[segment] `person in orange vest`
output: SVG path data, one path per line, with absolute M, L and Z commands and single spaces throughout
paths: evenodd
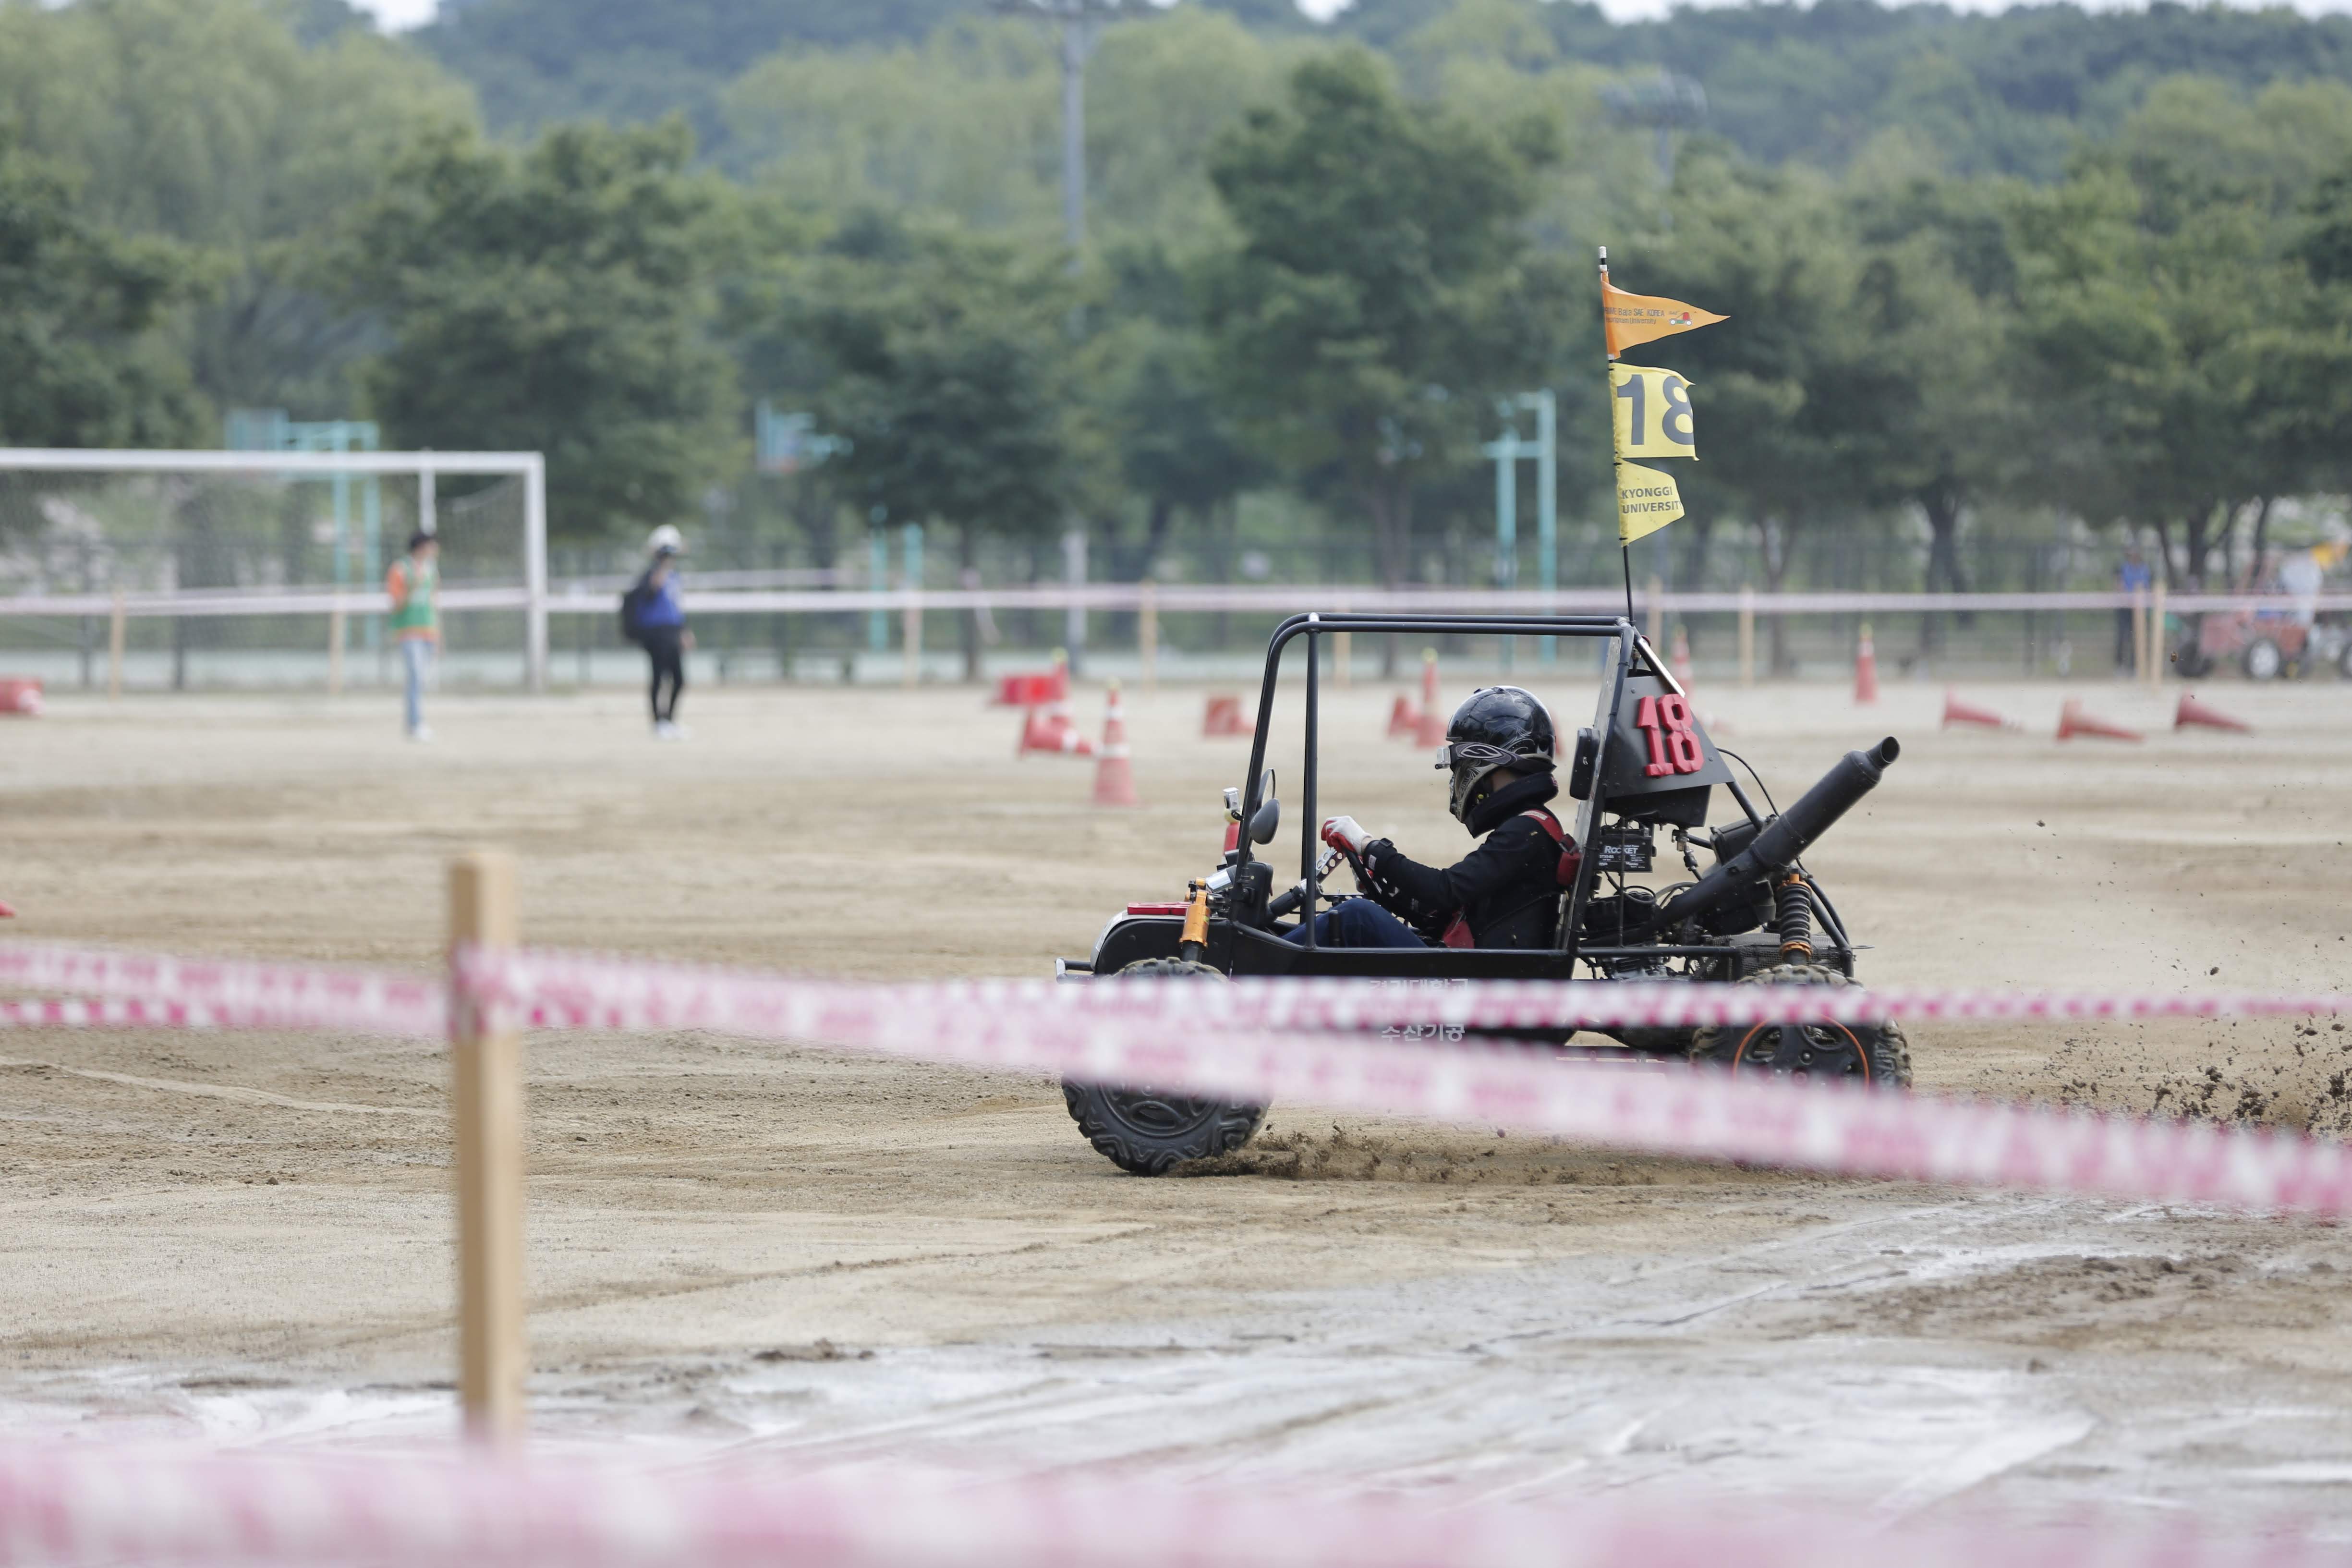
M 439 641 L 436 593 L 437 588 L 437 540 L 432 532 L 420 530 L 410 537 L 406 555 L 390 565 L 385 584 L 393 608 L 388 623 L 400 647 L 405 673 L 405 732 L 413 742 L 430 742 L 433 733 L 422 719 L 422 690 Z

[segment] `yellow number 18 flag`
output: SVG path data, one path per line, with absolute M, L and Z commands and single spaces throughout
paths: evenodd
M 1622 458 L 1696 458 L 1689 382 L 1678 374 L 1666 368 L 1614 363 L 1609 366 L 1615 421 L 1615 454 Z

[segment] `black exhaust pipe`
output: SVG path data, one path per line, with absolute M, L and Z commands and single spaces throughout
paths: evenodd
M 1699 880 L 1660 910 L 1654 924 L 1663 929 L 1706 914 L 1746 892 L 1757 879 L 1769 878 L 1792 864 L 1882 778 L 1885 771 L 1900 754 L 1899 742 L 1888 736 L 1868 752 L 1850 752 L 1788 810 L 1768 820 L 1745 848 L 1709 870 Z

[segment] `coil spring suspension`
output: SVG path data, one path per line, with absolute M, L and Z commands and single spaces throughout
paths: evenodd
M 1792 869 L 1778 884 L 1776 889 L 1776 926 L 1781 940 L 1780 952 L 1784 956 L 1809 960 L 1812 955 L 1811 900 L 1804 879 Z

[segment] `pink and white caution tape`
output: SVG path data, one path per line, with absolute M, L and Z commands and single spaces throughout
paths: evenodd
M 252 1029 L 314 1030 L 415 1037 L 446 1037 L 448 1026 L 447 988 L 439 977 L 420 977 L 383 971 L 233 959 L 197 959 L 36 942 L 0 942 L 0 986 L 182 1005 L 190 1011 L 186 1019 L 58 1018 L 58 1023 L 121 1024 L 215 1024 Z
M 816 1042 L 897 1056 L 1263 1103 L 1292 1102 L 1487 1126 L 1673 1156 L 1727 1159 L 1842 1173 L 2336 1214 L 2352 1211 L 2352 1146 L 2293 1135 L 1927 1098 L 1682 1067 L 1633 1074 L 1560 1061 L 1544 1047 L 1400 1041 L 1327 1031 L 1286 1032 L 1188 1014 L 1175 998 L 1227 987 L 1132 986 L 1165 996 L 1165 1012 L 1125 1010 L 1088 988 L 986 983 L 916 987 L 777 980 L 719 971 L 529 953 L 458 955 L 461 981 L 552 1027 L 688 1029 Z M 1750 1018 L 1783 1016 L 1804 988 L 1770 988 L 1771 1012 L 1755 1013 L 1748 1002 L 1766 987 L 1707 987 Z
M 824 981 L 563 953 L 457 953 L 457 983 L 490 1017 L 558 1028 L 710 1031 L 1255 1102 L 1296 1102 L 1491 1126 L 1673 1156 L 1729 1159 L 1835 1173 L 2336 1214 L 2352 1211 L 2352 1147 L 2291 1135 L 1927 1098 L 1678 1068 L 1633 1074 L 1561 1061 L 1544 1047 L 1444 1042 L 1465 1027 L 1772 1022 L 1785 1017 L 2038 1018 L 2343 1013 L 2345 997 L 2159 997 L 1838 991 L 1810 987 L 1514 984 L 1428 988 L 1321 981 L 1210 986 L 974 982 L 907 986 Z M 449 1011 L 442 987 L 404 976 L 235 963 L 196 963 L 30 946 L 0 948 L 0 984 L 39 984 L 131 996 L 157 1012 L 69 1018 L 60 1004 L 56 1022 L 175 1023 L 168 1009 L 244 1027 L 313 1027 L 424 1036 L 443 1028 Z M 1367 1027 L 1398 1018 L 1421 1037 L 1391 1041 Z
M 458 973 L 488 1001 L 540 1027 L 705 1030 L 772 1037 L 811 1037 L 810 1021 L 835 1007 L 873 1005 L 866 994 L 928 1014 L 1046 1009 L 1097 1017 L 1174 1019 L 1207 1026 L 1360 1030 L 1391 1024 L 1436 1025 L 1447 1029 L 1672 1027 L 1784 1022 L 1984 1021 L 2319 1016 L 2352 1014 L 2352 994 L 2065 993 L 1584 981 L 1410 982 L 1335 979 L 1244 979 L 1228 985 L 991 980 L 891 984 L 848 983 L 591 954 L 527 950 L 492 961 L 460 952 Z
M 2084 1516 L 2062 1530 L 2025 1530 L 1981 1521 L 1893 1527 L 1822 1510 L 1739 1515 L 1633 1500 L 1527 1505 L 1323 1497 L 1045 1478 L 988 1482 L 907 1474 L 799 1475 L 751 1470 L 667 1474 L 617 1466 L 256 1452 L 219 1456 L 54 1444 L 0 1449 L 0 1568 L 60 1568 L 96 1563 L 273 1565 L 448 1563 L 485 1568 L 593 1564 L 635 1568 L 2294 1568 L 2347 1563 L 2352 1552 L 2284 1526 L 2221 1538 L 2178 1516 Z
M 897 1007 L 929 1017 L 961 1010 L 1065 1011 L 1091 1016 L 1184 1021 L 1209 1026 L 1358 1030 L 1398 1024 L 1441 1029 L 1671 1027 L 1781 1022 L 2127 1020 L 2272 1016 L 2313 1017 L 2352 1014 L 2352 994 L 2209 993 L 2171 994 L 1893 988 L 1770 987 L 1641 982 L 1409 982 L 1326 979 L 1246 980 L 1217 986 L 992 980 L 908 984 L 850 983 L 593 954 L 526 950 L 488 965 L 460 954 L 460 970 L 490 1003 L 536 1026 L 634 1030 L 694 1028 L 770 1037 L 822 1037 L 810 1023 L 837 1008 Z M 392 972 L 247 960 L 187 958 L 39 942 L 0 943 L 0 986 L 186 1005 L 186 1018 L 58 1015 L 47 1023 L 200 1023 L 410 1036 L 444 1036 L 448 1026 L 447 990 L 441 980 Z
M 78 1026 L 85 1027 L 155 1028 L 267 1027 L 267 1025 L 248 1025 L 232 1010 L 208 1004 L 151 1000 L 138 997 L 116 998 L 72 998 L 0 1001 L 0 1028 Z

